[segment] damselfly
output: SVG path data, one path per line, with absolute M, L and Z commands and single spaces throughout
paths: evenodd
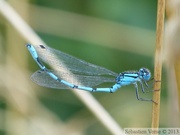
M 150 79 L 151 75 L 150 71 L 146 68 L 140 68 L 139 71 L 128 71 L 122 72 L 118 74 L 103 67 L 98 66 L 84 61 L 79 59 L 60 51 L 51 48 L 44 45 L 40 45 L 32 46 L 31 44 L 27 44 L 26 46 L 31 54 L 33 58 L 40 68 L 40 70 L 36 71 L 31 77 L 32 80 L 36 83 L 41 86 L 52 88 L 61 89 L 66 89 L 70 88 L 77 89 L 94 92 L 108 92 L 112 93 L 124 86 L 132 84 L 134 85 L 136 92 L 136 96 L 138 100 L 145 101 L 150 101 L 155 103 L 152 99 L 148 99 L 142 98 L 139 97 L 138 86 L 138 82 L 139 82 L 141 89 L 144 94 L 145 90 L 145 87 L 149 87 L 147 83 Z M 111 87 L 107 88 L 97 88 L 93 87 L 96 86 L 100 84 L 107 82 L 112 82 L 116 83 Z M 41 61 L 41 60 L 46 63 L 53 68 L 53 70 L 49 70 Z M 66 72 L 69 71 L 71 72 Z

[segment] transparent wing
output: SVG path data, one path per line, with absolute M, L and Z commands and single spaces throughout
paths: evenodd
M 118 74 L 103 67 L 98 66 L 84 61 L 74 57 L 70 55 L 65 53 L 58 50 L 53 49 L 44 45 L 37 45 L 33 46 L 35 47 L 41 60 L 43 61 L 53 68 L 53 70 L 60 71 L 68 70 L 74 73 L 88 75 L 105 75 L 118 76 Z
M 62 72 L 56 71 L 50 71 L 54 74 L 60 78 L 64 78 L 62 79 L 68 82 L 76 85 L 87 86 L 91 87 L 96 86 L 102 83 L 109 82 L 115 82 L 115 78 L 111 78 L 100 76 L 87 76 L 74 74 L 70 74 Z M 45 71 L 39 70 L 38 69 L 31 77 L 31 79 L 37 84 L 41 86 L 48 87 L 48 88 L 63 89 L 69 89 L 69 87 L 61 83 L 56 81 L 49 76 Z M 75 79 L 72 79 L 73 78 Z

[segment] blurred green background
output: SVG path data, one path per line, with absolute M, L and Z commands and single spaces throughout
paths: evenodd
M 17 11 L 46 43 L 51 47 L 60 50 L 76 57 L 97 65 L 104 67 L 118 73 L 128 70 L 138 70 L 142 67 L 148 67 L 153 75 L 155 40 L 156 17 L 157 7 L 157 0 L 102 0 L 47 0 L 9 0 L 10 5 Z M 59 128 L 61 134 L 66 134 L 107 135 L 112 134 L 92 113 L 71 90 L 57 90 L 40 87 L 32 82 L 29 78 L 32 73 L 39 69 L 24 45 L 30 41 L 26 41 L 2 15 L 0 15 L 0 71 L 1 75 L 0 80 L 0 135 L 23 134 L 51 134 L 54 130 L 54 135 L 57 127 Z M 151 121 L 152 103 L 137 101 L 134 86 L 128 86 L 120 89 L 116 92 L 112 94 L 108 93 L 91 93 L 100 103 L 122 128 L 142 128 L 151 127 Z M 166 87 L 162 82 L 160 127 L 165 127 L 172 126 L 168 124 L 168 113 Z M 141 97 L 152 98 L 152 93 L 144 94 L 140 92 Z M 163 82 L 165 82 L 165 72 L 163 72 Z

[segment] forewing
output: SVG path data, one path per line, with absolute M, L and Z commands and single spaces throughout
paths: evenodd
M 74 73 L 86 75 L 106 75 L 117 76 L 117 74 L 112 71 L 109 70 L 103 67 L 98 66 L 87 62 L 74 57 L 70 55 L 65 53 L 58 50 L 53 49 L 44 45 L 37 45 L 33 46 L 35 47 L 41 60 L 48 64 L 48 65 L 52 67 L 53 70 L 67 72 L 65 71 L 70 71 Z

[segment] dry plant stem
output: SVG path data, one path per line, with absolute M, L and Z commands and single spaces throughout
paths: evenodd
M 160 106 L 160 98 L 161 80 L 162 62 L 161 56 L 162 54 L 163 39 L 164 29 L 164 22 L 165 4 L 165 0 L 158 0 L 157 20 L 156 33 L 156 41 L 155 58 L 154 76 L 155 81 L 157 81 L 154 85 L 154 90 L 160 90 L 156 92 L 154 92 L 153 99 L 154 101 L 158 103 L 159 104 L 153 104 L 152 119 L 152 128 L 158 128 L 159 124 L 159 120 Z
M 178 98 L 179 109 L 180 111 L 180 67 L 179 69 L 180 65 L 180 60 L 178 59 L 176 60 L 175 61 L 174 65 L 175 71 L 176 79 L 178 91 L 177 90 L 178 94 Z

